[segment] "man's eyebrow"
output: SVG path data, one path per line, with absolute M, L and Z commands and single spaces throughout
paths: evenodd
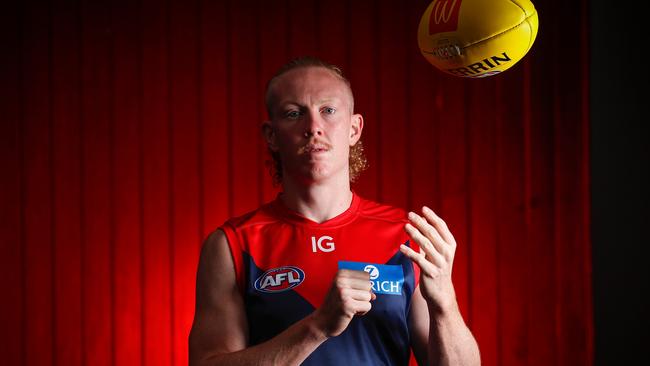
M 280 108 L 284 108 L 290 106 L 302 107 L 302 104 L 299 103 L 295 101 L 287 100 L 288 101 L 283 101 L 277 104 L 278 107 Z
M 328 97 L 319 99 L 317 102 L 317 103 L 321 104 L 323 103 L 335 101 L 339 101 L 343 100 L 343 99 L 337 96 L 331 96 L 333 97 Z

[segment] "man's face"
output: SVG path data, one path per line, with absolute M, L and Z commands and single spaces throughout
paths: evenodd
M 360 138 L 363 125 L 362 116 L 352 114 L 352 95 L 346 83 L 328 69 L 320 67 L 302 67 L 287 72 L 275 80 L 271 86 L 272 101 L 271 116 L 272 120 L 264 123 L 264 133 L 270 149 L 280 155 L 283 167 L 283 175 L 304 183 L 314 183 L 337 177 L 349 181 L 349 150 Z

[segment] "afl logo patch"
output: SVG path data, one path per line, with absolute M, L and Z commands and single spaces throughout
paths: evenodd
M 256 279 L 254 283 L 255 289 L 262 292 L 271 293 L 283 292 L 299 286 L 305 280 L 305 275 L 303 270 L 294 266 L 285 266 L 276 268 L 267 271 Z

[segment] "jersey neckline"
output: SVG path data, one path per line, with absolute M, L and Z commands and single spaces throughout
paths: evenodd
M 361 198 L 352 190 L 352 200 L 349 207 L 345 211 L 338 215 L 321 223 L 316 222 L 287 207 L 280 198 L 282 192 L 278 193 L 275 199 L 271 202 L 270 207 L 275 214 L 279 216 L 282 220 L 290 222 L 294 224 L 305 226 L 321 228 L 328 228 L 345 224 L 356 218 L 361 201 Z

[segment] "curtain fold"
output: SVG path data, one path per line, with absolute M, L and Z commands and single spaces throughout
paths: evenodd
M 353 188 L 361 195 L 413 211 L 429 205 L 447 222 L 459 245 L 453 275 L 461 311 L 479 342 L 484 365 L 592 365 L 591 245 L 589 235 L 589 152 L 587 8 L 583 2 L 534 1 L 540 20 L 539 34 L 528 56 L 506 72 L 485 79 L 467 80 L 442 74 L 425 61 L 417 46 L 417 24 L 429 1 L 251 1 L 54 0 L 16 3 L 0 14 L 0 38 L 5 48 L 0 74 L 0 200 L 2 204 L 0 262 L 0 348 L 7 365 L 186 365 L 187 341 L 194 308 L 194 281 L 201 240 L 230 216 L 241 214 L 275 197 L 259 123 L 267 117 L 262 99 L 266 81 L 281 64 L 298 55 L 314 55 L 341 66 L 353 85 L 356 111 L 364 116 L 363 141 L 370 165 Z

